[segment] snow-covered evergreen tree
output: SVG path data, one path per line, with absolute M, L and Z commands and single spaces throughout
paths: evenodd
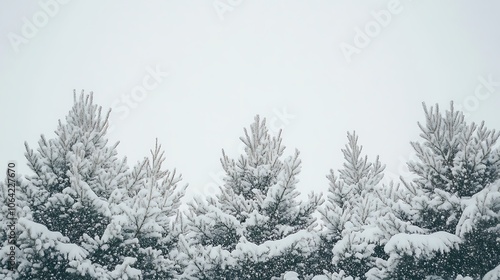
M 196 279 L 269 279 L 274 276 L 279 277 L 282 273 L 293 270 L 306 274 L 305 259 L 312 249 L 310 246 L 313 239 L 312 231 L 315 225 L 315 219 L 312 214 L 321 202 L 321 197 L 311 194 L 306 202 L 301 202 L 297 199 L 299 195 L 296 186 L 301 163 L 298 150 L 293 156 L 282 160 L 284 148 L 281 143 L 281 132 L 273 138 L 268 132 L 265 122 L 257 116 L 249 131 L 245 130 L 245 136 L 240 138 L 245 145 L 245 153 L 236 161 L 230 158 L 223 152 L 222 165 L 226 173 L 225 184 L 221 188 L 221 193 L 215 198 L 207 198 L 207 202 L 199 198 L 190 204 L 190 211 L 187 215 L 192 232 L 186 237 L 184 254 L 192 260 L 190 267 Z
M 82 261 L 91 253 L 83 248 L 86 243 L 102 235 L 111 219 L 108 201 L 112 192 L 124 183 L 126 167 L 125 160 L 118 160 L 116 150 L 118 143 L 109 146 L 105 137 L 109 114 L 101 115 L 101 108 L 93 103 L 92 94 L 88 95 L 81 94 L 78 99 L 76 93 L 73 107 L 67 116 L 65 122 L 60 121 L 56 132 L 57 138 L 49 139 L 42 135 L 37 151 L 33 151 L 26 143 L 26 157 L 33 175 L 26 177 L 28 182 L 24 189 L 32 217 L 19 220 L 19 226 L 24 229 L 19 238 L 21 254 L 26 257 L 27 265 L 20 265 L 20 273 L 23 279 L 63 279 L 74 278 L 80 273 L 73 273 L 70 268 Z
M 326 230 L 323 234 L 323 239 L 326 245 L 323 258 L 331 263 L 326 269 L 334 272 L 339 277 L 343 275 L 358 278 L 364 278 L 365 273 L 372 267 L 376 257 L 380 254 L 382 244 L 378 244 L 377 229 L 374 220 L 378 218 L 379 205 L 375 195 L 375 188 L 382 178 L 383 167 L 378 158 L 373 162 L 369 162 L 366 156 L 362 157 L 362 147 L 358 145 L 358 136 L 354 133 L 347 133 L 348 143 L 342 151 L 344 156 L 345 162 L 337 177 L 332 169 L 327 177 L 330 183 L 327 201 L 320 211 Z
M 15 181 L 15 209 L 8 208 L 8 199 L 12 198 L 7 191 L 6 187 L 8 183 L 4 184 L 0 183 L 1 192 L 0 196 L 3 203 L 0 212 L 0 219 L 2 230 L 0 237 L 2 248 L 0 255 L 1 264 L 0 279 L 63 279 L 70 275 L 66 270 L 68 267 L 68 262 L 73 260 L 80 261 L 86 257 L 87 252 L 77 245 L 70 243 L 68 238 L 63 236 L 58 232 L 49 231 L 46 226 L 33 222 L 31 210 L 29 207 L 29 189 L 32 187 L 28 181 L 19 176 Z M 8 265 L 7 260 L 14 252 L 15 263 L 14 269 Z M 10 243 L 7 234 L 12 239 L 11 232 L 14 228 L 14 236 L 15 244 Z M 11 249 L 14 244 L 14 251 L 11 251 Z
M 123 183 L 126 167 L 125 160 L 119 161 L 117 157 L 116 147 L 118 143 L 108 146 L 105 134 L 108 124 L 109 111 L 104 118 L 101 114 L 101 108 L 93 103 L 92 94 L 86 96 L 82 93 L 77 101 L 75 93 L 75 104 L 66 118 L 66 124 L 60 121 L 56 133 L 58 137 L 48 140 L 42 135 L 37 153 L 26 144 L 27 151 L 26 156 L 34 175 L 27 177 L 33 186 L 33 193 L 30 195 L 34 221 L 45 225 L 51 230 L 60 232 L 74 243 L 81 243 L 84 233 L 93 238 L 102 235 L 109 221 L 110 215 L 106 202 L 113 190 Z
M 33 151 L 26 143 L 28 165 L 35 174 L 16 180 L 16 211 L 12 212 L 3 203 L 0 209 L 1 226 L 4 230 L 0 236 L 2 247 L 0 251 L 0 277 L 16 279 L 172 279 L 184 272 L 177 259 L 177 246 L 178 236 L 186 228 L 183 223 L 174 224 L 173 218 L 180 217 L 178 210 L 185 188 L 177 188 L 181 177 L 175 171 L 162 170 L 162 163 L 166 160 L 158 142 L 151 154 L 151 159 L 145 159 L 129 171 L 125 159 L 118 160 L 116 149 L 117 144 L 108 145 L 106 135 L 109 113 L 101 116 L 101 107 L 94 104 L 92 94 L 77 97 L 75 92 L 74 106 L 67 116 L 65 122 L 59 121 L 55 139 L 46 139 L 42 134 L 37 151 Z M 17 270 L 12 271 L 6 266 L 10 251 L 6 236 L 8 227 L 5 217 L 15 214 L 17 244 L 16 251 Z M 0 199 L 5 203 L 9 198 L 5 185 L 1 183 Z
M 342 151 L 345 161 L 342 168 L 338 172 L 338 177 L 332 169 L 327 177 L 330 183 L 326 204 L 319 209 L 325 229 L 321 234 L 322 243 L 320 257 L 317 263 L 321 263 L 329 278 L 334 279 L 367 279 L 369 270 L 375 267 L 376 263 L 388 258 L 383 249 L 385 245 L 392 236 L 401 232 L 416 232 L 417 228 L 404 221 L 405 217 L 397 202 L 399 190 L 396 184 L 385 185 L 381 183 L 384 167 L 380 162 L 378 157 L 371 163 L 366 156 L 362 156 L 362 146 L 358 145 L 358 136 L 354 133 L 347 133 L 348 142 Z
M 111 195 L 110 204 L 111 204 L 112 220 L 105 231 L 102 237 L 94 242 L 89 250 L 96 251 L 91 260 L 102 265 L 115 266 L 120 264 L 128 257 L 136 260 L 130 266 L 141 271 L 141 279 L 173 279 L 176 275 L 180 274 L 182 269 L 176 261 L 178 236 L 180 233 L 178 225 L 173 225 L 173 219 L 179 214 L 178 209 L 186 187 L 178 189 L 178 185 L 182 178 L 173 171 L 163 170 L 162 165 L 165 159 L 164 153 L 157 142 L 151 153 L 151 158 L 146 158 L 137 164 L 127 176 L 125 188 L 116 189 Z
M 406 214 L 413 223 L 421 228 L 424 234 L 399 234 L 394 236 L 385 247 L 385 252 L 390 255 L 389 261 L 382 266 L 380 277 L 393 278 L 409 277 L 413 279 L 422 279 L 428 276 L 439 276 L 448 279 L 460 275 L 480 278 L 500 264 L 499 226 L 500 220 L 500 194 L 498 190 L 500 171 L 500 153 L 496 144 L 499 136 L 498 132 L 487 129 L 483 122 L 479 125 L 466 123 L 463 114 L 454 110 L 452 103 L 450 110 L 441 115 L 438 105 L 429 109 L 424 105 L 426 120 L 425 125 L 419 124 L 423 141 L 411 143 L 417 154 L 418 161 L 408 162 L 409 170 L 417 176 L 410 182 L 403 180 L 406 190 L 402 197 L 406 203 Z

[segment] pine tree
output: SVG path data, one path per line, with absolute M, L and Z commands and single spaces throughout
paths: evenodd
M 88 278 L 89 274 L 81 276 L 81 271 L 75 271 L 74 267 L 85 261 L 90 252 L 84 248 L 88 242 L 102 235 L 111 219 L 108 201 L 112 192 L 124 183 L 126 167 L 125 160 L 118 160 L 116 149 L 118 143 L 109 146 L 105 137 L 109 113 L 102 117 L 101 108 L 93 103 L 92 94 L 88 95 L 81 94 L 78 100 L 75 92 L 73 107 L 66 118 L 66 122 L 59 121 L 59 125 L 56 131 L 57 138 L 49 139 L 42 135 L 36 153 L 26 144 L 26 157 L 33 175 L 26 177 L 28 182 L 24 192 L 32 215 L 31 219 L 19 219 L 19 226 L 24 230 L 19 238 L 21 251 L 30 265 L 21 267 L 20 273 L 23 279 L 62 279 L 75 278 L 78 274 L 82 278 Z M 107 272 L 101 269 L 97 276 L 101 276 Z
M 500 176 L 500 153 L 496 145 L 499 135 L 497 131 L 486 129 L 484 122 L 479 125 L 466 123 L 463 114 L 454 110 L 453 105 L 444 115 L 440 113 L 438 105 L 429 109 L 423 104 L 427 124 L 419 124 L 423 141 L 411 143 L 417 154 L 418 161 L 408 163 L 410 171 L 417 176 L 410 182 L 403 180 L 406 190 L 403 196 L 406 206 L 406 213 L 412 223 L 420 227 L 424 234 L 396 234 L 387 245 L 385 250 L 391 257 L 382 270 L 386 270 L 385 277 L 396 278 L 405 275 L 413 279 L 437 276 L 448 278 L 460 275 L 479 278 L 500 264 L 499 228 L 500 216 L 500 199 L 498 189 L 498 180 Z
M 354 133 L 347 133 L 348 142 L 342 151 L 345 161 L 342 168 L 338 172 L 338 177 L 332 169 L 327 177 L 330 184 L 326 203 L 319 209 L 325 230 L 320 233 L 322 242 L 319 262 L 330 279 L 367 279 L 374 276 L 370 270 L 375 268 L 377 263 L 385 260 L 388 256 L 384 251 L 384 247 L 390 238 L 394 235 L 401 232 L 414 232 L 419 230 L 406 221 L 404 213 L 397 202 L 399 198 L 399 185 L 390 184 L 386 185 L 381 183 L 384 167 L 380 162 L 378 157 L 371 163 L 366 156 L 362 156 L 362 146 L 358 145 L 358 136 Z
M 472 276 L 485 275 L 488 271 L 493 270 L 500 265 L 500 180 L 497 179 L 494 183 L 487 184 L 484 189 L 469 198 L 462 198 L 462 207 L 463 211 L 456 229 L 456 234 L 461 238 L 460 253 L 456 260 L 462 268 L 462 274 L 467 274 Z M 467 259 L 462 257 L 467 255 Z
M 0 194 L 0 198 L 3 202 L 0 211 L 0 219 L 3 230 L 0 239 L 4 249 L 0 251 L 1 266 L 0 279 L 63 279 L 69 275 L 64 268 L 67 268 L 67 263 L 72 260 L 81 261 L 87 256 L 87 252 L 77 245 L 69 243 L 69 239 L 56 232 L 50 231 L 43 225 L 33 222 L 31 209 L 29 207 L 28 198 L 30 195 L 30 182 L 19 176 L 15 181 L 15 207 L 13 211 L 8 207 L 9 201 L 12 197 L 5 186 L 12 182 L 6 179 L 6 184 L 0 183 L 1 190 Z M 15 263 L 14 268 L 6 262 L 13 252 Z M 11 231 L 12 229 L 15 236 L 13 238 Z M 14 251 L 11 249 L 14 244 Z M 15 244 L 12 243 L 12 238 Z
M 380 183 L 383 176 L 382 172 L 384 168 L 377 157 L 374 162 L 368 162 L 367 156 L 362 157 L 362 147 L 358 145 L 358 136 L 354 133 L 347 133 L 348 143 L 343 151 L 345 162 L 337 177 L 332 169 L 327 177 L 330 183 L 327 201 L 320 211 L 326 230 L 322 235 L 328 251 L 324 251 L 324 258 L 333 264 L 324 268 L 333 272 L 338 278 L 347 277 L 364 278 L 365 273 L 372 267 L 376 257 L 380 252 L 382 244 L 378 244 L 378 238 L 371 235 L 380 233 L 372 229 L 376 229 L 374 221 L 377 217 L 379 206 L 374 194 L 376 185 Z
M 118 265 L 128 257 L 134 259 L 133 268 L 141 271 L 141 279 L 172 279 L 183 270 L 176 261 L 178 235 L 183 231 L 173 224 L 173 220 L 179 213 L 180 200 L 184 195 L 186 187 L 178 189 L 178 185 L 181 180 L 181 176 L 176 174 L 176 171 L 163 170 L 162 165 L 165 159 L 164 153 L 157 142 L 151 153 L 151 158 L 146 158 L 135 166 L 126 178 L 127 184 L 125 188 L 116 189 L 112 194 L 110 201 L 113 217 L 102 237 L 93 244 L 96 252 L 92 257 L 92 261 L 105 265 Z
M 192 231 L 186 240 L 185 253 L 193 260 L 190 267 L 198 279 L 269 279 L 273 276 L 279 276 L 286 271 L 297 270 L 301 272 L 306 270 L 304 263 L 307 255 L 311 250 L 312 231 L 315 225 L 315 219 L 312 215 L 321 201 L 320 197 L 311 194 L 306 202 L 298 202 L 299 191 L 295 190 L 301 163 L 298 150 L 289 158 L 282 160 L 284 149 L 282 145 L 281 132 L 275 137 L 271 137 L 263 121 L 257 115 L 249 133 L 245 128 L 245 136 L 240 138 L 245 145 L 245 154 L 241 155 L 238 161 L 231 159 L 223 152 L 221 163 L 226 173 L 225 184 L 221 188 L 221 193 L 214 198 L 208 198 L 206 204 L 200 197 L 190 204 L 190 212 L 186 214 Z M 187 250 L 188 244 L 192 244 L 192 250 Z

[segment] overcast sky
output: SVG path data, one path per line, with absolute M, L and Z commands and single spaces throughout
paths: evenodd
M 166 152 L 168 168 L 177 168 L 189 185 L 189 193 L 212 194 L 221 174 L 220 159 L 222 147 L 233 157 L 242 151 L 239 138 L 257 113 L 268 119 L 272 133 L 283 127 L 284 143 L 289 154 L 296 148 L 300 150 L 303 164 L 299 187 L 301 192 L 327 191 L 328 183 L 325 177 L 330 168 L 338 169 L 343 162 L 341 150 L 346 142 L 346 132 L 356 130 L 366 153 L 372 158 L 378 154 L 386 165 L 389 177 L 401 173 L 403 162 L 412 156 L 409 141 L 418 139 L 417 121 L 424 121 L 421 101 L 431 105 L 437 103 L 445 110 L 452 99 L 466 112 L 468 121 L 486 121 L 487 127 L 500 129 L 499 107 L 500 103 L 500 1 L 245 1 L 237 0 L 179 1 L 19 1 L 5 0 L 0 2 L 0 163 L 6 168 L 8 160 L 16 160 L 22 173 L 28 173 L 24 156 L 24 140 L 36 148 L 41 133 L 53 139 L 58 119 L 64 119 L 73 104 L 73 90 L 94 91 L 94 101 L 105 109 L 112 108 L 110 141 L 120 141 L 119 154 L 129 157 L 129 165 L 147 155 L 158 137 Z

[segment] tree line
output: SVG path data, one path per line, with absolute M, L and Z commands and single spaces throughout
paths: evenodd
M 268 131 L 265 120 L 257 116 L 240 139 L 245 145 L 244 153 L 235 159 L 222 152 L 221 164 L 225 174 L 224 183 L 215 197 L 195 197 L 183 211 L 179 208 L 187 188 L 177 171 L 164 169 L 165 154 L 158 140 L 147 157 L 131 166 L 116 151 L 118 143 L 109 143 L 106 137 L 109 115 L 93 102 L 93 94 L 74 95 L 74 104 L 64 120 L 59 122 L 53 138 L 40 137 L 36 150 L 26 143 L 25 157 L 31 173 L 16 178 L 15 207 L 15 267 L 9 266 L 8 206 L 7 178 L 1 183 L 0 236 L 0 279 L 290 279 L 482 279 L 489 280 L 500 279 L 500 167 L 499 132 L 486 128 L 485 124 L 466 123 L 462 112 L 453 110 L 453 102 L 447 111 L 441 112 L 438 105 L 429 107 L 424 104 L 425 123 L 418 123 L 421 138 L 410 143 L 417 155 L 416 160 L 407 163 L 413 177 L 383 183 L 384 167 L 378 157 L 370 160 L 364 154 L 355 132 L 347 133 L 347 143 L 343 149 L 343 167 L 326 175 L 329 188 L 326 194 L 310 193 L 306 199 L 301 199 L 297 186 L 302 164 L 298 150 L 285 157 L 281 131 L 274 136 Z

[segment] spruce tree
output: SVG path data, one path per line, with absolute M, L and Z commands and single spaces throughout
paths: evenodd
M 390 256 L 389 261 L 382 266 L 380 277 L 398 278 L 404 275 L 413 279 L 435 276 L 450 278 L 465 276 L 480 278 L 500 264 L 499 230 L 500 214 L 500 202 L 498 188 L 500 173 L 500 152 L 497 146 L 499 132 L 487 129 L 484 124 L 466 123 L 462 113 L 455 111 L 452 103 L 450 110 L 441 115 L 438 106 L 428 108 L 424 105 L 426 124 L 419 124 L 423 141 L 411 143 L 419 159 L 408 163 L 408 167 L 416 177 L 409 182 L 403 179 L 403 183 L 406 189 L 402 196 L 407 215 L 413 224 L 421 228 L 423 234 L 396 234 L 384 249 Z
M 111 195 L 110 204 L 112 215 L 112 220 L 101 238 L 92 245 L 95 252 L 91 260 L 102 265 L 114 266 L 118 265 L 128 257 L 134 260 L 130 267 L 141 271 L 141 279 L 173 279 L 182 272 L 182 268 L 176 259 L 178 236 L 183 230 L 174 224 L 174 218 L 179 215 L 178 211 L 180 200 L 184 195 L 186 187 L 178 188 L 181 178 L 175 171 L 163 170 L 162 165 L 165 160 L 165 155 L 157 141 L 155 147 L 151 152 L 151 157 L 145 159 L 137 164 L 126 177 L 127 186 L 115 190 Z
M 311 250 L 310 243 L 313 239 L 312 231 L 315 225 L 315 219 L 312 215 L 321 201 L 320 197 L 311 194 L 306 202 L 302 202 L 297 199 L 299 193 L 296 188 L 301 164 L 298 150 L 291 156 L 283 160 L 282 156 L 285 148 L 282 144 L 281 131 L 276 137 L 271 137 L 263 120 L 256 116 L 255 121 L 251 126 L 249 132 L 245 129 L 245 136 L 240 138 L 245 145 L 245 153 L 239 157 L 238 161 L 229 158 L 224 152 L 221 160 L 226 176 L 220 194 L 213 198 L 208 198 L 206 202 L 199 198 L 190 204 L 190 210 L 187 216 L 192 231 L 186 240 L 185 252 L 193 261 L 190 266 L 196 278 L 201 279 L 269 279 L 274 276 L 278 277 L 284 272 L 294 270 L 305 273 L 305 260 Z M 188 250 L 188 244 L 192 244 L 193 249 Z
M 85 278 L 91 277 L 73 269 L 91 253 L 84 248 L 88 242 L 102 235 L 111 219 L 111 214 L 108 201 L 112 192 L 124 183 L 126 167 L 125 160 L 118 160 L 116 149 L 117 143 L 109 146 L 105 135 L 108 124 L 109 112 L 102 116 L 101 107 L 94 104 L 92 94 L 88 95 L 81 94 L 78 99 L 75 92 L 74 104 L 65 121 L 60 121 L 56 133 L 57 137 L 52 139 L 41 136 L 38 149 L 34 151 L 26 144 L 26 158 L 33 174 L 25 177 L 28 182 L 25 191 L 27 202 L 31 212 L 31 219 L 19 219 L 19 226 L 25 229 L 19 238 L 21 251 L 30 265 L 20 267 L 19 272 L 23 279 L 65 279 L 78 277 Z M 96 276 L 102 276 L 108 272 L 102 270 Z
M 321 240 L 320 253 L 321 258 L 317 262 L 321 264 L 330 279 L 369 279 L 373 276 L 369 271 L 377 266 L 376 264 L 388 258 L 383 248 L 391 237 L 400 232 L 418 232 L 418 228 L 405 221 L 404 211 L 399 208 L 399 185 L 389 184 L 382 184 L 384 166 L 380 162 L 378 156 L 372 163 L 362 152 L 362 146 L 358 144 L 358 136 L 354 133 L 347 133 L 348 142 L 342 150 L 345 162 L 342 169 L 338 170 L 338 176 L 332 169 L 327 177 L 330 184 L 326 203 L 319 209 L 325 230 L 320 233 Z
M 379 233 L 373 230 L 378 213 L 380 206 L 374 194 L 375 188 L 381 181 L 384 168 L 377 157 L 374 162 L 369 162 L 367 156 L 362 156 L 362 147 L 358 145 L 358 136 L 354 133 L 347 133 L 348 143 L 342 151 L 344 156 L 345 162 L 337 177 L 332 169 L 327 177 L 330 183 L 326 204 L 320 211 L 326 230 L 323 234 L 326 250 L 323 258 L 331 263 L 324 269 L 332 271 L 335 277 L 345 277 L 349 276 L 364 279 L 366 272 L 372 267 L 376 257 L 380 252 L 382 244 L 378 244 L 378 237 L 370 235 Z

